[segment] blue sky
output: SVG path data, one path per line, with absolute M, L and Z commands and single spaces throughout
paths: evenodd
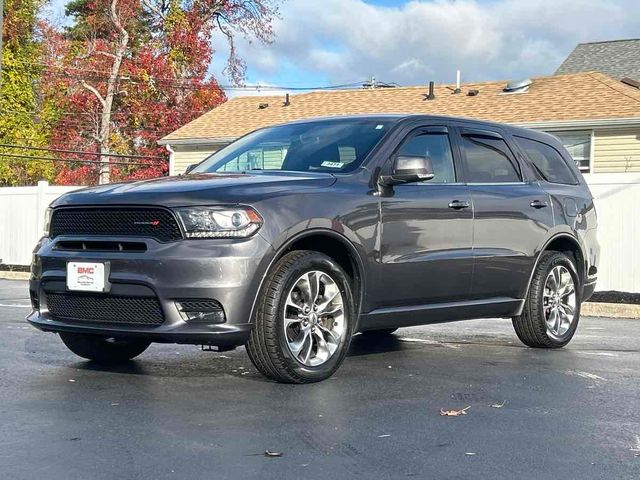
M 640 37 L 640 11 L 637 0 L 303 0 L 288 0 L 281 6 L 281 16 L 274 24 L 276 41 L 268 46 L 242 39 L 238 43 L 238 51 L 248 64 L 247 82 L 281 86 L 314 86 L 360 82 L 372 76 L 379 80 L 407 85 L 425 84 L 430 80 L 449 83 L 454 81 L 456 68 L 461 70 L 463 81 L 499 80 L 552 74 L 566 56 L 580 42 Z M 212 70 L 221 83 L 229 83 L 222 73 L 228 52 L 224 39 L 214 35 L 215 54 Z M 60 18 L 65 0 L 53 0 L 52 16 Z

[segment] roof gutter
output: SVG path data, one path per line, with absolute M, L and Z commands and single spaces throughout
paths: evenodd
M 222 145 L 226 145 L 236 140 L 239 137 L 227 137 L 193 138 L 181 138 L 173 139 L 165 137 L 157 141 L 158 145 L 170 145 L 174 146 L 179 145 L 212 145 L 217 146 Z
M 640 117 L 632 117 L 628 118 L 596 119 L 561 121 L 522 122 L 510 122 L 512 125 L 534 129 L 549 130 L 578 130 L 588 128 L 606 128 L 625 127 L 640 126 Z
M 527 122 L 505 122 L 515 126 L 544 130 L 579 130 L 589 128 L 603 128 L 626 127 L 640 126 L 640 117 L 629 117 L 625 118 L 574 120 Z M 157 143 L 160 145 L 178 146 L 183 145 L 201 145 L 224 146 L 234 141 L 240 137 L 227 136 L 225 137 L 178 138 L 177 139 L 165 138 L 160 139 Z

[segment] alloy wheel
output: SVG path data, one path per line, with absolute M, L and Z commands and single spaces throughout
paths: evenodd
M 314 270 L 305 273 L 298 278 L 288 294 L 284 308 L 284 323 L 285 337 L 291 354 L 303 365 L 312 367 L 321 365 L 328 361 L 337 350 L 345 334 L 346 326 L 343 298 L 336 281 L 325 272 Z
M 548 334 L 557 337 L 562 337 L 571 327 L 576 317 L 576 294 L 574 281 L 572 275 L 566 267 L 561 265 L 556 265 L 549 273 L 546 279 L 543 294 L 543 303 L 544 315 Z

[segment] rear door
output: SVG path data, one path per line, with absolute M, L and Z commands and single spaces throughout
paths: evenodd
M 375 293 L 376 303 L 387 307 L 400 306 L 416 306 L 467 299 L 470 293 L 473 264 L 472 243 L 473 207 L 467 186 L 458 181 L 456 163 L 454 159 L 457 155 L 450 138 L 450 132 L 446 125 L 425 125 L 410 132 L 397 149 L 394 155 L 409 155 L 428 156 L 432 161 L 435 177 L 429 181 L 393 186 L 393 195 L 381 197 L 381 217 L 382 221 L 380 277 L 381 281 Z
M 474 209 L 473 241 L 474 269 L 471 291 L 471 299 L 504 299 L 523 298 L 536 257 L 537 250 L 547 237 L 547 232 L 553 225 L 553 215 L 549 196 L 535 178 L 530 179 L 523 175 L 523 170 L 514 153 L 516 149 L 509 146 L 510 141 L 500 128 L 470 128 L 462 125 L 457 131 L 462 154 L 462 161 L 466 183 L 469 189 Z

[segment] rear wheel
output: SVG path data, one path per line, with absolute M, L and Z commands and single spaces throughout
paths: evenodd
M 346 355 L 350 343 L 355 316 L 353 298 L 349 279 L 340 266 L 330 257 L 314 251 L 294 251 L 281 258 L 267 276 L 260 298 L 250 339 L 247 345 L 247 351 L 251 360 L 258 370 L 269 378 L 286 383 L 306 383 L 319 381 L 330 377 L 338 368 Z
M 550 251 L 543 253 L 534 273 L 523 311 L 521 315 L 513 318 L 513 324 L 517 335 L 522 342 L 528 346 L 542 348 L 559 348 L 569 343 L 577 328 L 580 311 L 580 284 L 575 265 L 569 257 L 561 252 Z
M 98 362 L 105 363 L 119 363 L 128 361 L 141 354 L 147 349 L 151 342 L 138 340 L 130 340 L 118 339 L 94 335 L 68 333 L 60 332 L 60 336 L 63 342 L 72 352 L 81 357 Z

